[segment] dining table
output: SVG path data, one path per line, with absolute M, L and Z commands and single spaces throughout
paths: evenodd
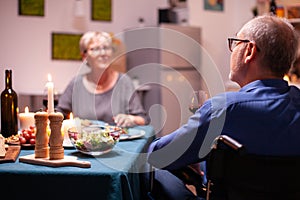
M 141 137 L 136 137 L 120 140 L 110 152 L 99 156 L 92 156 L 83 154 L 72 147 L 64 147 L 64 156 L 75 156 L 78 161 L 85 161 L 90 163 L 90 167 L 68 166 L 49 166 L 24 162 L 20 161 L 20 158 L 34 153 L 34 148 L 22 148 L 17 159 L 13 162 L 0 163 L 0 190 L 1 200 L 5 195 L 9 199 L 28 199 L 32 200 L 37 199 L 50 199 L 54 200 L 59 199 L 68 199 L 72 200 L 76 199 L 125 200 L 137 200 L 144 199 L 144 193 L 146 190 L 144 176 L 147 172 L 147 149 L 149 145 L 155 137 L 155 131 L 151 125 L 139 126 L 134 127 L 135 131 L 140 131 L 144 133 Z

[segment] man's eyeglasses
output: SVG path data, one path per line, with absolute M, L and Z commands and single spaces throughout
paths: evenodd
M 89 50 L 93 55 L 97 55 L 104 51 L 106 52 L 112 50 L 112 47 L 110 46 L 105 46 L 101 47 L 98 47 L 90 48 L 84 51 L 84 53 L 87 53 Z
M 243 43 L 247 43 L 251 41 L 250 40 L 244 39 L 229 38 L 228 39 L 229 50 L 232 52 L 234 48 L 238 45 L 243 42 Z

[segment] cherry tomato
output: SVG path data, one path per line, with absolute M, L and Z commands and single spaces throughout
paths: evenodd
M 35 145 L 35 139 L 33 138 L 32 137 L 29 141 L 29 143 L 33 145 L 34 143 Z
M 30 135 L 30 139 L 35 139 L 36 137 L 36 135 L 33 131 Z
M 33 132 L 32 130 L 28 129 L 26 129 L 27 133 L 30 134 Z
M 26 132 L 25 133 L 24 131 L 23 136 L 26 140 L 27 141 L 29 141 L 30 137 L 30 134 Z
M 26 143 L 26 139 L 22 136 L 19 136 L 19 140 L 21 144 L 25 144 Z

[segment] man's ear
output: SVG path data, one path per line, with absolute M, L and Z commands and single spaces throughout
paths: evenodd
M 254 58 L 254 57 L 257 51 L 257 48 L 255 44 L 256 43 L 250 42 L 247 45 L 247 46 L 245 50 L 245 61 L 243 62 L 248 63 Z

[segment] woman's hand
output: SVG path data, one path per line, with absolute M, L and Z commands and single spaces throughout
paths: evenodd
M 124 127 L 131 127 L 136 125 L 135 120 L 135 116 L 131 115 L 121 114 L 119 114 L 114 117 L 114 122 L 115 122 L 117 126 Z

